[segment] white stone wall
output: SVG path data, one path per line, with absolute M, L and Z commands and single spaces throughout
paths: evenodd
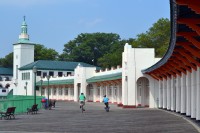
M 96 67 L 83 67 L 80 65 L 78 65 L 75 69 L 74 74 L 75 72 L 74 79 L 74 101 L 78 101 L 78 96 L 81 95 L 77 93 L 84 93 L 86 96 L 87 98 L 86 88 L 88 84 L 87 85 L 86 79 L 93 77 L 94 73 L 95 73 Z M 78 84 L 80 84 L 80 92 L 78 92 Z
M 22 87 L 20 80 L 21 80 L 20 78 L 21 74 L 20 76 L 20 71 L 17 69 L 19 68 L 30 63 L 34 62 L 34 45 L 26 44 L 14 44 L 13 47 L 14 52 L 13 55 L 13 81 L 14 85 L 13 92 L 14 95 L 20 95 L 22 92 L 21 88 L 20 90 L 18 89 Z
M 155 92 L 154 87 L 156 86 L 157 82 L 146 75 L 141 74 L 141 70 L 146 68 L 154 64 L 156 64 L 154 63 L 160 59 L 155 59 L 155 50 L 152 48 L 132 48 L 131 45 L 126 44 L 124 48 L 123 56 L 122 61 L 122 103 L 123 105 L 132 106 L 137 106 L 137 99 L 136 101 L 137 95 L 137 80 L 141 77 L 145 77 L 149 79 L 149 84 L 150 82 L 149 88 L 150 86 L 149 91 L 150 105 L 151 107 L 155 107 L 155 99 L 157 95 Z

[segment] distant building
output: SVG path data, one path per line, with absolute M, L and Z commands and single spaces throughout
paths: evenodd
M 115 103 L 121 106 L 129 108 L 133 108 L 138 106 L 143 107 L 149 107 L 153 108 L 159 106 L 156 100 L 158 97 L 158 92 L 154 90 L 157 83 L 155 83 L 153 78 L 150 76 L 142 74 L 141 70 L 157 62 L 159 59 L 155 58 L 155 52 L 153 48 L 132 48 L 130 44 L 125 44 L 124 48 L 124 52 L 122 54 L 123 58 L 122 62 L 122 66 L 113 67 L 109 69 L 101 70 L 97 67 L 92 65 L 81 62 L 49 61 L 51 60 L 39 60 L 34 62 L 34 46 L 35 44 L 29 41 L 29 36 L 27 33 L 27 25 L 24 19 L 21 28 L 21 34 L 19 35 L 19 39 L 17 43 L 13 44 L 14 53 L 13 60 L 13 76 L 9 86 L 9 91 L 13 90 L 13 95 L 34 95 L 34 88 L 36 88 L 36 96 L 43 96 L 51 98 L 49 99 L 61 100 L 65 100 L 78 101 L 78 97 L 82 91 L 86 95 L 87 101 L 94 102 L 101 102 L 104 95 L 106 94 L 109 98 L 111 103 Z M 4 84 L 1 80 L 0 84 Z

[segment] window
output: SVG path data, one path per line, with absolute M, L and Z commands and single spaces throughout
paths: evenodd
M 53 95 L 56 95 L 56 88 L 54 88 L 53 91 Z
M 72 72 L 67 72 L 67 77 L 69 75 L 70 77 L 71 73 Z
M 109 95 L 112 95 L 112 89 L 113 88 L 109 87 Z
M 62 95 L 62 89 L 63 88 L 59 89 L 59 95 Z
M 53 77 L 54 77 L 54 72 L 53 71 L 49 71 L 49 75 Z
M 43 77 L 44 79 L 47 75 L 47 73 L 45 72 L 43 72 Z
M 97 90 L 97 95 L 100 95 L 100 87 L 98 87 Z
M 69 89 L 65 88 L 64 93 L 64 95 L 68 95 L 68 90 Z
M 63 73 L 64 72 L 58 72 L 58 77 L 62 77 Z
M 26 73 L 22 73 L 22 80 L 30 80 L 30 72 L 24 72 Z
M 41 71 L 37 71 L 37 76 L 41 76 Z
M 5 77 L 5 81 L 9 81 L 9 77 Z

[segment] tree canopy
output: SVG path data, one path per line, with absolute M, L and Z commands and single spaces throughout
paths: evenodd
M 60 55 L 59 60 L 83 62 L 100 66 L 101 62 L 100 64 L 99 58 L 105 55 L 105 54 L 109 54 L 112 49 L 113 46 L 118 44 L 120 40 L 120 36 L 118 34 L 110 33 L 101 33 L 97 32 L 99 33 L 86 33 L 78 35 L 75 39 L 70 41 L 66 44 L 64 46 L 64 52 Z
M 9 54 L 4 57 L 6 58 L 0 58 L 0 66 L 7 67 L 8 67 L 12 68 L 13 66 L 13 53 L 14 52 L 10 53 Z
M 53 49 L 44 47 L 44 45 L 38 44 L 35 45 L 34 54 L 34 61 L 41 60 L 57 60 L 58 56 L 59 56 L 58 52 L 57 52 Z
M 168 47 L 170 38 L 170 23 L 169 19 L 160 18 L 155 24 L 154 22 L 153 26 L 145 33 L 138 34 L 136 40 L 132 42 L 133 47 L 150 48 L 155 48 L 155 53 L 156 57 L 162 57 L 165 53 Z

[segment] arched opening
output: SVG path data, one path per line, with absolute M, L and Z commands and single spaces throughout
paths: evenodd
M 149 107 L 149 80 L 147 78 L 143 77 L 142 77 L 138 79 L 137 82 L 137 106 L 145 107 Z
M 88 84 L 87 87 L 86 91 L 87 95 L 87 100 L 92 102 L 93 100 L 93 91 L 94 89 L 92 84 Z

